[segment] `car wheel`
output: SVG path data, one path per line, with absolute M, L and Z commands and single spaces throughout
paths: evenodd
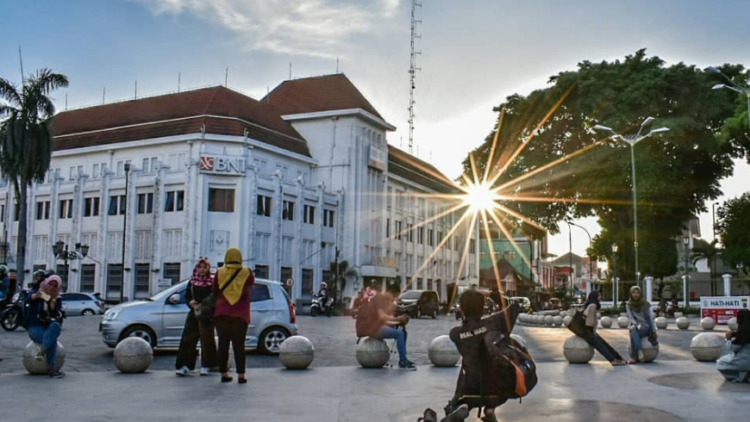
M 261 334 L 259 342 L 259 347 L 262 352 L 267 354 L 278 355 L 280 351 L 281 344 L 288 338 L 290 334 L 286 329 L 279 327 L 272 327 L 267 329 Z
M 93 310 L 89 309 L 85 309 L 82 313 L 83 316 L 91 316 L 95 315 L 95 312 Z
M 157 340 L 155 333 L 149 328 L 144 326 L 134 326 L 126 329 L 120 337 L 120 341 L 126 338 L 131 337 L 137 337 L 142 339 L 146 341 L 150 344 L 152 348 L 156 348 Z

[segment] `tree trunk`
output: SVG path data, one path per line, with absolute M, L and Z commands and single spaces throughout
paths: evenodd
M 17 280 L 18 288 L 23 286 L 25 279 L 25 259 L 27 231 L 27 213 L 28 203 L 27 199 L 28 191 L 28 184 L 22 179 L 20 186 L 14 180 L 15 187 L 19 195 L 18 197 L 19 205 L 19 213 L 18 218 L 19 222 L 18 231 L 18 239 L 16 255 L 16 262 Z

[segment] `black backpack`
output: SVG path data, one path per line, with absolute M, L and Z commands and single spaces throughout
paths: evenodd
M 488 356 L 495 369 L 495 373 L 500 377 L 503 382 L 499 383 L 502 389 L 501 395 L 508 399 L 521 399 L 530 393 L 538 382 L 536 364 L 527 349 L 514 339 L 501 333 L 494 332 L 486 334 L 484 341 Z

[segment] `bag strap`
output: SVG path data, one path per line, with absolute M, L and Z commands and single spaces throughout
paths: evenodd
M 239 268 L 233 275 L 229 281 L 222 287 L 219 290 L 220 293 L 223 293 L 226 288 L 233 282 L 239 273 L 240 271 L 241 273 L 242 268 Z

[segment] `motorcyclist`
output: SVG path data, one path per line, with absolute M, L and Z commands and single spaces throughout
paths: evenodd
M 37 291 L 40 285 L 48 276 L 47 272 L 44 270 L 38 270 L 34 272 L 32 281 L 29 283 L 28 288 L 31 291 Z
M 321 304 L 326 307 L 328 306 L 328 302 L 329 296 L 327 284 L 326 282 L 322 282 L 321 285 L 318 295 Z

